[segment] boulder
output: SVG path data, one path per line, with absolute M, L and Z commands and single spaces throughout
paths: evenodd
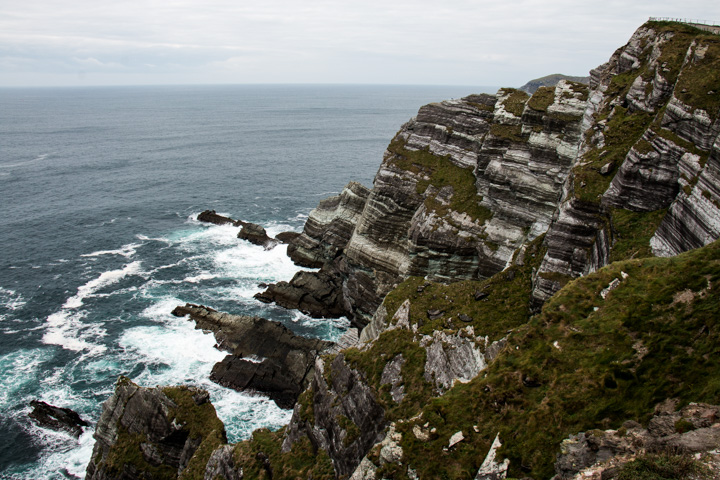
M 295 232 L 281 232 L 274 238 L 283 244 L 291 244 L 300 234 L 301 233 Z
M 294 275 L 290 282 L 283 281 L 271 285 L 263 292 L 256 294 L 255 298 L 265 303 L 273 302 L 285 308 L 296 309 L 315 318 L 337 318 L 347 314 L 343 301 L 343 279 L 336 272 L 325 270 L 317 272 L 300 271 Z
M 244 222 L 227 217 L 217 214 L 215 210 L 205 210 L 198 215 L 197 220 L 202 222 L 211 223 L 218 225 L 230 224 L 236 226 L 241 226 Z

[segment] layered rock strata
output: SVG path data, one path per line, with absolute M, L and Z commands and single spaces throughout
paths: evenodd
M 350 182 L 339 195 L 322 200 L 310 213 L 300 236 L 293 240 L 288 247 L 288 255 L 297 265 L 313 268 L 320 268 L 327 262 L 331 261 L 342 252 L 351 236 L 358 219 L 361 215 L 370 192 L 367 188 L 356 182 Z
M 489 277 L 506 267 L 518 247 L 541 234 L 548 228 L 577 149 L 587 88 L 579 84 L 560 82 L 556 88 L 543 90 L 532 98 L 518 90 L 504 89 L 496 95 L 475 95 L 422 107 L 415 118 L 404 125 L 390 144 L 370 191 L 351 183 L 341 195 L 325 201 L 311 214 L 303 234 L 290 244 L 291 256 L 299 265 L 321 267 L 320 272 L 303 272 L 289 282 L 272 287 L 257 298 L 318 315 L 347 315 L 359 329 L 369 322 L 387 292 L 408 275 L 426 276 L 441 281 Z M 313 292 L 313 286 L 320 286 L 321 298 Z M 317 303 L 323 304 L 323 308 L 310 308 Z
M 613 209 L 650 213 L 670 208 L 649 243 L 656 255 L 668 256 L 705 245 L 720 237 L 720 211 L 718 135 L 720 131 L 720 95 L 697 76 L 716 74 L 720 56 L 720 38 L 649 24 L 638 29 L 627 44 L 615 52 L 609 62 L 591 72 L 591 90 L 585 116 L 585 135 L 575 167 L 563 190 L 563 198 L 546 237 L 547 254 L 535 280 L 534 299 L 539 306 L 569 279 L 594 271 L 608 263 L 617 237 L 613 216 Z
M 212 331 L 218 343 L 218 347 L 231 353 L 213 367 L 210 378 L 217 383 L 241 391 L 245 390 L 265 393 L 282 408 L 291 408 L 299 395 L 309 384 L 312 377 L 315 358 L 322 351 L 332 346 L 331 342 L 297 336 L 280 323 L 257 317 L 240 316 L 219 312 L 204 306 L 186 304 L 175 309 L 172 313 L 177 316 L 188 316 L 196 322 L 196 328 Z

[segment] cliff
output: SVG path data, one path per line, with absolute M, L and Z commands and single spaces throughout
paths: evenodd
M 478 478 L 631 478 L 637 465 L 682 464 L 684 477 L 716 478 L 720 440 L 717 436 L 720 365 L 717 359 L 720 259 L 720 37 L 677 23 L 647 22 L 605 64 L 592 71 L 589 85 L 565 81 L 530 94 L 512 89 L 427 105 L 392 138 L 371 189 L 351 182 L 340 195 L 321 201 L 287 251 L 298 265 L 320 269 L 300 272 L 290 281 L 272 285 L 258 298 L 319 316 L 348 315 L 361 332 L 355 345 L 312 357 L 313 367 L 303 367 L 304 390 L 295 403 L 291 423 L 279 432 L 256 431 L 250 440 L 202 454 L 206 470 L 196 478 L 354 478 Z
M 580 143 L 583 114 L 588 94 L 586 85 L 562 82 L 554 89 L 541 90 L 532 97 L 518 90 L 503 89 L 496 96 L 476 95 L 421 107 L 417 117 L 405 124 L 390 143 L 370 191 L 352 183 L 339 196 L 325 201 L 312 211 L 302 234 L 289 246 L 291 257 L 302 266 L 322 266 L 319 272 L 302 272 L 289 282 L 272 286 L 259 298 L 320 316 L 349 315 L 358 328 L 367 325 L 387 293 L 407 276 L 423 276 L 440 281 L 487 278 L 506 268 L 517 249 L 548 230 Z

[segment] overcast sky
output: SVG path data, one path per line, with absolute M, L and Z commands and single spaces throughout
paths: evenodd
M 530 79 L 553 73 L 583 75 L 609 58 L 649 16 L 671 16 L 720 22 L 720 0 L 447 0 L 367 0 L 361 1 L 294 0 L 141 0 L 0 0 L 0 86 L 103 85 L 241 83 L 350 83 L 520 86 Z

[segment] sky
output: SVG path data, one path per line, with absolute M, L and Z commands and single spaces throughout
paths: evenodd
M 0 86 L 45 86 L 299 83 L 459 85 L 517 87 L 529 80 L 549 74 L 587 75 L 589 70 L 607 61 L 615 49 L 625 44 L 634 31 L 651 16 L 688 18 L 720 23 L 719 0 L 451 0 L 367 0 L 361 1 L 295 0 L 0 0 Z

